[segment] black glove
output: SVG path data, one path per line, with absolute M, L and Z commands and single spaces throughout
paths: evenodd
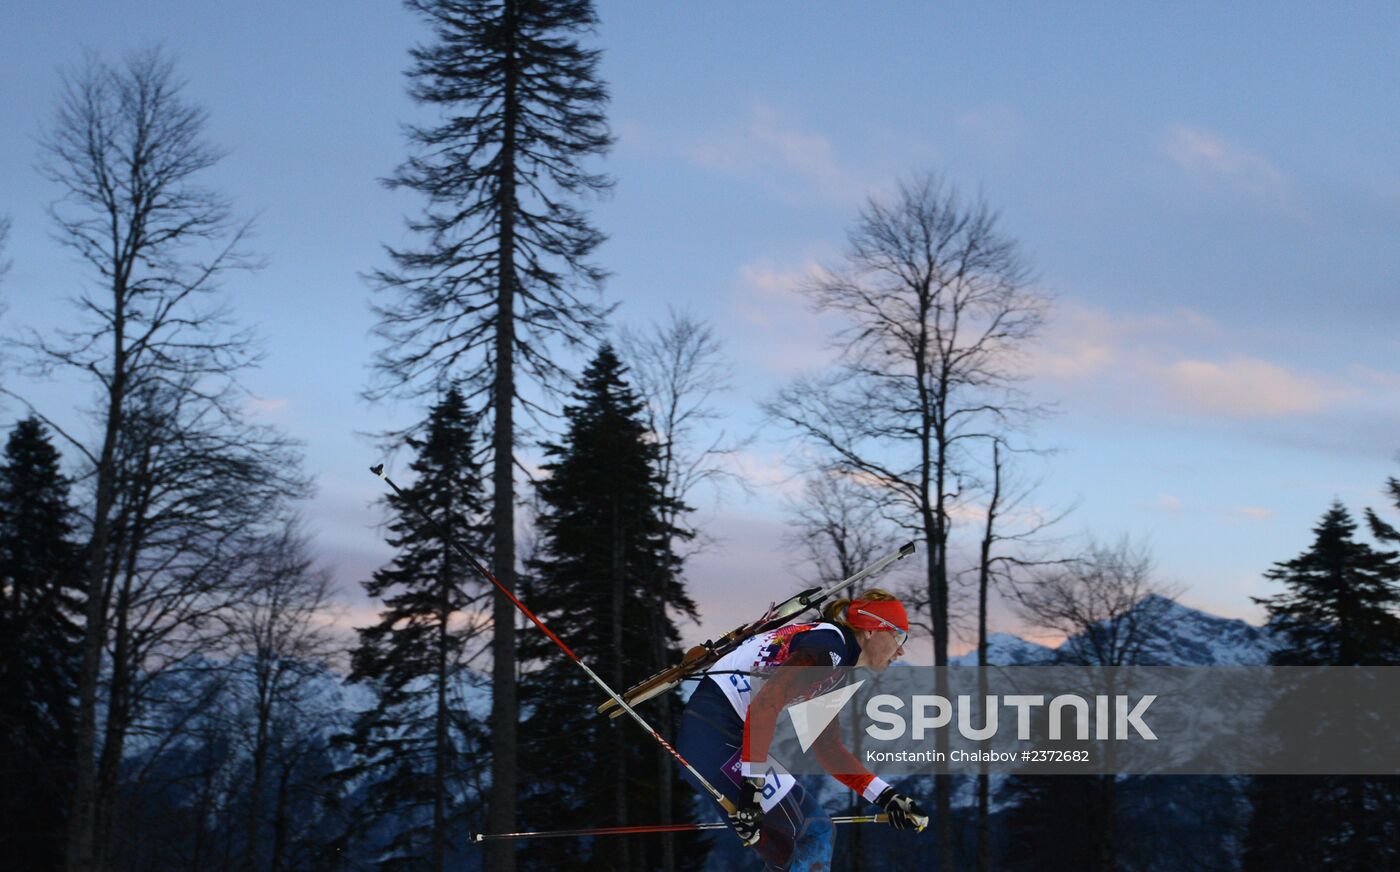
M 874 802 L 887 813 L 889 823 L 897 829 L 903 830 L 912 829 L 920 833 L 929 823 L 928 813 L 909 797 L 896 793 L 893 787 L 887 787 Z
M 747 778 L 743 780 L 741 798 L 734 812 L 729 815 L 729 823 L 745 847 L 754 846 L 760 839 L 763 814 L 759 800 L 763 785 L 763 780 L 759 778 Z

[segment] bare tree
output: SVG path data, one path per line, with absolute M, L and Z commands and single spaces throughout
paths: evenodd
M 830 466 L 867 480 L 881 491 L 883 511 L 892 521 L 927 543 L 925 587 L 937 666 L 947 664 L 949 638 L 949 543 L 953 525 L 952 509 L 963 501 L 969 442 L 1023 422 L 1036 411 L 1018 390 L 1018 364 L 1025 346 L 1042 325 L 1047 301 L 1030 287 L 1030 272 L 1015 243 L 998 231 L 996 215 L 980 200 L 968 204 L 934 176 L 921 176 L 901 184 L 892 201 L 870 198 L 849 234 L 845 267 L 822 271 L 805 288 L 817 310 L 845 317 L 846 326 L 835 340 L 843 350 L 834 374 L 797 379 L 766 406 L 769 414 L 830 458 Z M 949 781 L 943 774 L 934 778 L 941 869 L 954 868 Z
M 1043 456 L 1047 452 L 1013 446 L 1005 435 L 993 435 L 985 441 L 991 450 L 985 473 L 978 475 L 982 521 L 975 564 L 959 575 L 973 577 L 976 591 L 976 643 L 979 666 L 987 666 L 989 612 L 992 594 L 1009 592 L 1019 580 L 1031 573 L 1065 565 L 1070 562 L 1056 553 L 1066 540 L 1049 536 L 1049 532 L 1069 515 L 1074 507 L 1052 512 L 1029 503 L 1040 482 L 1026 478 L 1014 462 L 1018 456 L 1032 455 Z
M 323 823 L 324 803 L 306 802 L 292 812 L 292 792 L 322 794 L 320 773 L 311 774 L 316 756 L 325 751 L 326 712 L 320 706 L 330 676 L 325 667 L 331 650 L 326 627 L 329 577 L 311 565 L 298 522 L 291 518 L 246 542 L 239 566 L 244 595 L 237 606 L 214 615 L 200 653 L 152 674 L 142 673 L 142 704 L 129 732 L 146 739 L 123 758 L 121 825 L 112 839 L 111 861 L 118 867 L 139 867 L 151 854 L 183 854 L 189 859 L 166 864 L 194 867 L 293 869 L 288 858 L 309 830 Z M 183 818 L 183 825 L 172 821 L 168 844 L 152 846 L 166 817 Z
M 710 324 L 689 314 L 672 309 L 665 323 L 656 323 L 645 331 L 623 330 L 620 337 L 621 356 L 627 364 L 634 388 L 645 402 L 646 420 L 660 447 L 660 473 L 670 505 L 666 522 L 691 535 L 699 531 L 683 528 L 682 516 L 691 509 L 687 502 L 703 483 L 722 489 L 730 487 L 746 488 L 746 481 L 733 470 L 730 462 L 747 443 L 724 432 L 703 433 L 722 417 L 713 405 L 717 397 L 732 390 L 732 370 Z
M 977 659 L 979 683 L 978 700 L 987 699 L 988 635 L 988 601 L 997 561 L 1004 555 L 994 555 L 993 550 L 1002 535 L 998 531 L 998 520 L 1006 510 L 1006 499 L 1003 488 L 1004 463 L 1001 437 L 993 437 L 991 441 L 992 454 L 990 487 L 988 493 L 984 530 L 980 545 L 977 569 Z M 976 831 L 977 863 L 979 872 L 990 872 L 991 864 L 990 831 L 990 776 L 984 765 L 977 775 L 976 792 Z
M 784 537 L 785 543 L 805 556 L 816 575 L 803 582 L 823 586 L 847 578 L 872 563 L 895 546 L 894 530 L 881 516 L 878 494 L 844 472 L 818 469 L 810 473 L 805 481 L 801 499 L 789 503 L 791 529 Z M 858 722 L 867 697 L 873 692 L 872 686 L 858 692 L 854 705 L 847 707 L 850 719 L 846 729 L 853 741 L 852 750 L 859 758 L 864 735 Z M 847 870 L 859 870 L 863 855 L 863 827 L 852 828 L 844 853 Z M 858 815 L 866 800 L 858 793 L 851 791 L 848 798 L 848 814 Z
M 1063 563 L 1042 568 L 1012 588 L 1013 607 L 1026 624 L 1064 636 L 1067 641 L 1058 650 L 1060 662 L 1089 666 L 1129 666 L 1140 662 L 1155 627 L 1170 608 L 1180 588 L 1157 579 L 1150 550 L 1125 537 L 1110 544 L 1091 541 L 1081 553 Z
M 167 673 L 203 668 L 209 654 L 222 644 L 230 611 L 242 608 L 265 583 L 269 531 L 282 519 L 288 494 L 300 493 L 306 485 L 292 473 L 298 463 L 289 443 L 274 432 L 220 417 L 200 392 L 163 385 L 144 385 L 130 397 L 117 454 L 117 495 L 102 608 L 105 619 L 105 668 L 100 701 L 105 726 L 98 759 L 99 855 L 108 850 L 117 822 L 114 810 L 127 736 L 145 728 L 142 715 Z
M 1154 573 L 1152 557 L 1148 549 L 1124 537 L 1111 545 L 1091 541 L 1079 555 L 1061 565 L 1044 567 L 1013 588 L 1014 608 L 1028 625 L 1063 635 L 1067 639 L 1057 650 L 1057 662 L 1090 667 L 1129 667 L 1142 661 L 1155 627 L 1170 610 L 1178 589 L 1159 580 Z M 1117 816 L 1116 775 L 1096 776 L 1095 808 L 1086 809 L 1093 823 L 1085 823 L 1094 840 L 1099 870 L 1109 872 L 1116 867 L 1115 820 Z M 1111 686 L 1098 691 L 1112 693 Z
M 1061 565 L 1064 561 L 1045 557 L 1045 550 L 1053 543 L 1043 538 L 1044 532 L 1063 519 L 1068 511 L 1048 516 L 1025 505 L 1036 485 L 1019 478 L 1009 460 L 1017 453 L 1000 434 L 989 438 L 991 453 L 989 475 L 982 477 L 985 494 L 983 528 L 975 567 L 977 606 L 977 662 L 979 669 L 979 701 L 988 697 L 988 621 L 990 597 L 993 592 L 1008 589 L 1015 581 L 1015 574 Z M 984 768 L 976 778 L 976 832 L 978 869 L 984 872 L 991 869 L 990 818 L 990 777 Z
M 246 870 L 283 868 L 287 828 L 284 803 L 274 803 L 269 840 L 262 837 L 268 830 L 267 796 L 273 757 L 287 751 L 309 693 L 305 680 L 326 669 L 334 648 L 324 620 L 330 603 L 331 581 L 329 574 L 313 565 L 306 538 L 298 524 L 291 520 L 260 543 L 249 591 L 240 606 L 225 617 L 225 632 L 233 669 L 244 677 L 238 684 L 246 695 L 241 721 L 251 767 L 248 790 L 242 865 Z
M 896 536 L 881 514 L 880 493 L 864 485 L 842 471 L 817 470 L 809 475 L 804 484 L 801 498 L 789 504 L 791 531 L 784 536 L 784 542 L 802 553 L 815 572 L 815 577 L 803 580 L 824 585 L 850 577 L 894 547 Z
M 301 489 L 290 444 L 272 431 L 246 425 L 238 374 L 257 360 L 250 333 L 235 328 L 217 292 L 225 274 L 258 265 L 240 250 L 249 225 L 233 224 L 225 198 L 198 184 L 198 177 L 222 156 L 203 139 L 205 112 L 185 99 L 171 61 L 156 48 L 131 55 L 116 66 L 91 55 L 82 69 L 66 76 L 58 110 L 41 143 L 44 173 L 65 192 L 50 210 L 59 238 L 90 270 L 90 289 L 77 296 L 75 326 L 44 336 L 32 332 L 16 342 L 41 377 L 65 368 L 91 380 L 98 392 L 91 440 L 63 429 L 39 409 L 35 412 L 77 447 L 88 468 L 84 480 L 90 492 L 85 560 L 86 604 L 79 692 L 76 775 L 67 854 L 70 870 L 101 869 L 124 733 L 137 713 L 145 670 L 177 664 L 197 647 L 228 592 L 238 584 L 243 541 L 277 513 L 268 510 L 287 492 Z
M 646 425 L 658 444 L 658 469 L 663 498 L 661 517 L 672 533 L 672 550 L 684 559 L 684 543 L 690 543 L 692 553 L 709 543 L 701 531 L 683 522 L 693 508 L 688 501 L 703 483 L 722 490 L 728 486 L 747 487 L 743 479 L 734 472 L 729 463 L 746 443 L 730 438 L 726 432 L 704 433 L 721 418 L 714 406 L 715 398 L 731 389 L 732 371 L 724 357 L 723 348 L 709 323 L 671 308 L 666 321 L 642 330 L 621 330 L 618 350 L 628 367 L 634 389 L 643 400 Z M 666 667 L 665 592 L 659 578 L 654 595 L 657 607 L 652 610 L 653 670 Z M 665 749 L 658 746 L 655 761 L 662 824 L 671 821 L 671 770 L 674 764 Z M 662 869 L 675 869 L 674 838 L 669 834 L 662 837 Z M 662 716 L 665 727 L 673 726 L 674 714 L 669 703 Z
M 123 764 L 134 771 L 123 779 L 133 789 L 123 792 L 122 825 L 114 839 L 112 865 L 117 868 L 187 868 L 230 867 L 234 858 L 225 823 L 238 820 L 232 799 L 246 787 L 235 756 L 237 713 L 231 670 L 219 668 L 211 662 L 194 664 L 188 669 L 163 672 L 154 703 L 143 708 L 140 730 L 147 735 L 141 750 L 127 757 Z

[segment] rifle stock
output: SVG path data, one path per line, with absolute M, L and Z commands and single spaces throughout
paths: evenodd
M 680 663 L 659 672 L 627 689 L 621 696 L 631 707 L 677 687 L 685 677 L 712 665 L 752 636 L 781 627 L 806 610 L 820 607 L 827 598 L 914 552 L 914 542 L 909 542 L 870 566 L 827 588 L 810 588 L 773 607 L 760 619 L 736 628 L 715 641 L 707 641 L 688 650 Z M 614 699 L 610 698 L 597 706 L 597 711 L 616 718 L 625 712 Z

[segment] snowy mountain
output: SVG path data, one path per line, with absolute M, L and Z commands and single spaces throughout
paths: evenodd
M 1139 849 L 1131 835 L 1140 832 L 1161 840 L 1160 844 L 1139 850 L 1131 868 L 1162 871 L 1183 868 L 1186 859 L 1197 868 L 1237 868 L 1239 846 L 1227 835 L 1238 830 L 1248 807 L 1244 794 L 1248 779 L 1238 776 L 1119 776 L 1117 789 L 1125 812 L 1120 824 L 1126 843 L 1125 854 Z M 1138 660 L 1142 665 L 1192 667 L 1265 665 L 1279 643 L 1268 629 L 1187 607 L 1167 598 L 1153 596 L 1140 601 L 1129 617 L 1146 636 Z M 1070 638 L 1055 650 L 1007 633 L 990 634 L 988 660 L 994 667 L 1051 664 L 1061 657 L 1073 658 L 1077 646 L 1085 643 L 1084 638 Z M 963 776 L 952 779 L 952 800 L 966 843 L 974 838 L 970 813 L 976 802 L 976 779 Z M 805 781 L 828 810 L 846 809 L 852 795 L 833 779 L 810 775 Z M 878 854 L 884 845 L 893 854 L 907 849 L 897 834 L 874 828 L 862 834 L 865 854 Z M 994 820 L 1017 800 L 1006 792 L 1008 780 L 1003 774 L 991 776 L 993 832 L 1005 832 Z M 931 782 L 922 778 L 894 779 L 901 787 L 931 803 Z M 949 659 L 953 666 L 976 666 L 976 650 Z M 706 869 L 727 868 L 712 862 Z
M 1173 600 L 1154 595 L 1146 598 L 1135 608 L 1148 611 L 1151 620 L 1145 622 L 1148 628 L 1148 639 L 1144 646 L 1142 661 L 1144 665 L 1169 666 L 1266 666 L 1270 655 L 1278 646 L 1278 642 L 1266 627 L 1254 626 L 1242 620 L 1224 618 L 1186 607 Z
M 1008 633 L 997 632 L 988 635 L 988 663 L 997 666 L 1032 665 L 1053 662 L 1056 656 L 1055 650 Z M 975 648 L 968 652 L 949 659 L 950 665 L 959 666 L 976 666 L 978 661 L 977 652 Z
M 1168 598 L 1150 595 L 1138 603 L 1127 617 L 1145 637 L 1137 661 L 1140 665 L 1185 667 L 1266 665 L 1277 642 L 1267 629 L 1184 606 Z M 993 666 L 1051 665 L 1065 658 L 1075 662 L 1077 648 L 1088 643 L 1083 636 L 1072 637 L 1056 648 L 1050 648 L 1008 633 L 992 633 L 988 639 L 988 663 Z M 835 780 L 817 777 L 810 787 L 830 805 L 842 803 L 845 792 Z M 973 781 L 960 779 L 954 788 L 953 803 L 955 807 L 970 807 L 975 801 Z M 978 654 L 973 650 L 950 659 L 950 665 L 957 667 L 976 667 Z M 1004 778 L 994 775 L 994 784 L 999 787 Z M 1002 804 L 994 800 L 993 808 L 998 811 Z M 1182 747 L 1182 753 L 1189 753 L 1190 747 Z
M 1152 666 L 1265 666 L 1277 643 L 1266 627 L 1258 627 L 1238 619 L 1225 618 L 1187 607 L 1165 597 L 1150 595 L 1137 604 L 1127 617 L 1140 625 L 1145 637 L 1137 663 Z M 988 663 L 994 666 L 1021 666 L 1053 663 L 1062 656 L 1073 657 L 1077 647 L 1086 643 L 1079 637 L 1071 638 L 1057 648 L 1050 648 L 1008 633 L 997 632 L 988 635 Z M 975 666 L 978 662 L 976 649 L 949 659 L 952 666 Z

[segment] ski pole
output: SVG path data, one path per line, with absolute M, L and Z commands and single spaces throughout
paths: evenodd
M 544 633 L 610 697 L 680 763 L 729 815 L 736 811 L 736 805 L 721 793 L 701 774 L 664 738 L 584 662 L 508 589 L 469 552 L 457 542 L 451 533 L 419 507 L 416 501 L 403 492 L 385 473 L 383 463 L 370 468 L 372 473 L 387 483 L 400 498 L 444 537 L 444 541 L 448 543 L 475 568 L 478 573 L 498 589 L 532 622 Z
M 471 834 L 468 841 L 475 843 L 490 841 L 523 839 L 648 834 L 713 830 L 727 828 L 728 824 L 721 822 L 659 825 L 647 825 L 575 829 L 551 831 L 530 831 L 494 834 Z M 828 819 L 834 824 L 887 823 L 889 818 L 886 814 L 863 816 L 839 816 Z

